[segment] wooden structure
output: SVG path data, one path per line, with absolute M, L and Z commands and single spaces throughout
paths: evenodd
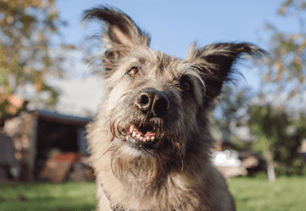
M 42 110 L 36 110 L 29 112 L 21 112 L 19 115 L 3 120 L 3 131 L 12 138 L 16 150 L 15 157 L 21 162 L 21 179 L 25 181 L 29 181 L 37 179 L 48 158 L 50 158 L 52 151 L 81 153 L 86 154 L 87 146 L 85 138 L 85 126 L 91 119 L 87 118 L 65 115 Z

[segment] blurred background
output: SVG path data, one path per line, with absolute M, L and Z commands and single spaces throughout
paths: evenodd
M 151 48 L 184 59 L 189 46 L 196 41 L 201 47 L 216 42 L 250 42 L 266 50 L 270 55 L 260 60 L 252 60 L 246 56 L 234 66 L 241 74 L 236 75 L 234 83 L 226 84 L 211 116 L 211 132 L 217 143 L 212 153 L 212 161 L 228 180 L 229 187 L 235 198 L 238 210 L 304 210 L 306 205 L 306 172 L 305 168 L 306 156 L 306 57 L 306 1 L 301 0 L 213 1 L 194 0 L 190 1 L 158 0 L 0 0 L 0 210 L 92 210 L 96 207 L 94 175 L 88 164 L 88 156 L 85 126 L 95 115 L 104 93 L 100 76 L 102 68 L 91 68 L 87 63 L 89 56 L 104 51 L 99 39 L 103 29 L 101 23 L 82 24 L 81 19 L 83 11 L 99 5 L 107 5 L 120 9 L 129 15 L 143 30 L 151 35 Z

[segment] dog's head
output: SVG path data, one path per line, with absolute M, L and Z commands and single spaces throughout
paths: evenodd
M 102 39 L 105 48 L 105 52 L 101 58 L 104 68 L 104 85 L 107 91 L 103 106 L 106 120 L 114 137 L 110 148 L 114 153 L 117 166 L 135 166 L 127 168 L 135 175 L 141 174 L 139 169 L 150 166 L 142 172 L 146 175 L 150 175 L 146 170 L 154 168 L 150 178 L 158 176 L 167 169 L 175 168 L 176 164 L 187 160 L 199 151 L 208 156 L 208 152 L 212 145 L 211 139 L 207 130 L 207 113 L 215 98 L 220 94 L 223 83 L 230 80 L 230 75 L 233 63 L 243 54 L 256 56 L 265 52 L 259 48 L 247 43 L 219 43 L 200 48 L 195 45 L 190 46 L 185 60 L 166 55 L 161 52 L 150 49 L 150 36 L 145 33 L 125 14 L 120 11 L 105 7 L 101 7 L 86 11 L 84 18 L 102 20 L 105 24 L 105 29 Z M 141 164 L 142 168 L 136 168 Z M 170 163 L 172 168 L 167 167 Z

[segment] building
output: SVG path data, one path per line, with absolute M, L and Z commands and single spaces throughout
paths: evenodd
M 83 155 L 87 155 L 87 145 L 85 137 L 85 128 L 87 124 L 92 119 L 81 117 L 71 116 L 43 110 L 37 110 L 33 111 L 24 111 L 15 116 L 0 120 L 0 125 L 4 133 L 9 136 L 13 143 L 15 150 L 15 157 L 20 164 L 20 178 L 24 181 L 29 181 L 39 179 L 39 175 L 48 159 L 56 152 L 61 152 L 63 153 L 68 152 L 79 153 Z

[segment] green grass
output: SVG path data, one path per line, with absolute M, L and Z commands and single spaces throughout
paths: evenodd
M 85 211 L 94 210 L 96 206 L 95 191 L 96 187 L 93 182 L 84 182 L 80 183 L 70 182 L 60 184 L 42 183 L 23 184 L 16 186 L 0 186 L 0 211 L 70 211 L 74 210 Z M 228 181 L 229 187 L 235 199 L 238 211 L 299 211 L 306 210 L 306 177 L 279 177 L 274 184 L 269 183 L 266 178 L 246 178 L 240 177 Z M 24 195 L 27 200 L 23 201 L 17 200 L 19 194 Z
M 301 211 L 306 210 L 306 177 L 281 177 L 276 179 L 275 183 L 271 183 L 265 178 L 235 178 L 227 182 L 234 197 L 236 202 L 236 206 L 238 211 Z
M 46 183 L 36 184 L 26 184 L 15 186 L 0 186 L 0 211 L 68 211 L 87 211 L 94 210 L 96 206 L 96 199 L 95 197 L 96 187 L 95 183 L 91 182 L 84 182 L 80 183 L 70 182 L 59 184 Z M 26 201 L 16 200 L 19 194 L 25 195 Z

